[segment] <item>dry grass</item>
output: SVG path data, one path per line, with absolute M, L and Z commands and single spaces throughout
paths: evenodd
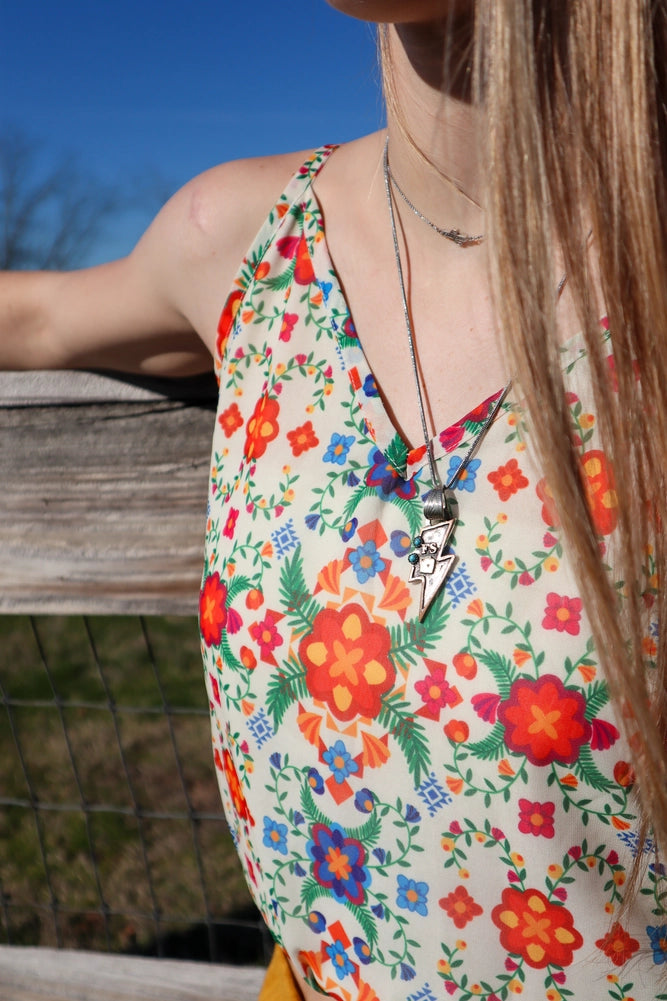
M 9 804 L 0 809 L 0 896 L 0 942 L 94 948 L 153 950 L 157 939 L 183 932 L 193 924 L 248 913 L 251 905 L 221 810 L 210 750 L 206 708 L 196 625 L 189 619 L 150 619 L 146 624 L 166 702 L 180 711 L 172 715 L 173 741 L 163 706 L 163 700 L 138 619 L 96 618 L 89 622 L 108 691 L 103 684 L 82 618 L 38 618 L 35 633 L 28 618 L 0 617 L 0 693 L 6 702 L 0 713 L 0 796 L 5 800 L 38 801 L 44 810 Z M 153 819 L 140 815 L 156 811 L 184 815 L 184 819 Z M 194 812 L 214 816 L 192 823 L 188 817 L 188 799 Z M 41 659 L 40 644 L 51 673 L 51 682 Z M 116 723 L 108 705 L 110 698 L 117 707 Z M 111 914 L 105 923 L 102 901 Z M 85 707 L 72 706 L 73 701 L 93 704 Z

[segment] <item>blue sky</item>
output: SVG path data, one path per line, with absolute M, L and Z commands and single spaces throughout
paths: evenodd
M 224 160 L 342 141 L 378 128 L 382 123 L 373 29 L 334 12 L 321 0 L 229 0 L 185 2 L 144 0 L 4 0 L 0 5 L 0 128 L 16 124 L 41 143 L 44 162 L 73 153 L 81 167 L 104 182 L 118 184 L 128 191 L 174 190 L 200 171 Z M 144 206 L 123 213 L 109 229 L 103 246 L 95 250 L 94 261 L 120 255 L 130 249 L 157 206 Z

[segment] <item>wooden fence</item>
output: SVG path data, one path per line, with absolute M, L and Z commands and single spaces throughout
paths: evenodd
M 201 572 L 210 448 L 216 393 L 212 376 L 179 381 L 149 381 L 78 372 L 43 372 L 0 374 L 0 456 L 2 511 L 0 519 L 0 612 L 35 614 L 99 613 L 110 614 L 194 614 Z M 109 955 L 4 946 L 0 948 L 0 1001 L 123 1001 L 136 998 L 171 1001 L 246 1001 L 257 996 L 263 970 Z

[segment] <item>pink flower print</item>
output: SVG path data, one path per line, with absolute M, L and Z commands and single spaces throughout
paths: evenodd
M 497 711 L 501 701 L 500 696 L 494 693 L 479 693 L 472 696 L 471 700 L 473 708 L 478 716 L 486 722 L 495 723 L 497 718 Z
M 612 723 L 599 719 L 593 719 L 591 722 L 592 731 L 590 745 L 592 750 L 607 750 L 617 741 L 620 735 L 618 730 Z
M 582 603 L 581 598 L 571 598 L 551 592 L 547 594 L 547 604 L 545 610 L 545 615 L 541 626 L 546 629 L 554 629 L 560 632 L 566 632 L 570 635 L 579 635 Z
M 461 702 L 461 697 L 457 689 L 449 684 L 446 679 L 444 666 L 432 664 L 429 676 L 415 683 L 415 688 L 424 703 L 424 709 L 432 719 L 439 720 L 441 710 L 447 706 L 451 707 L 455 706 Z
M 440 433 L 439 438 L 440 443 L 445 451 L 449 452 L 459 445 L 464 436 L 465 430 L 462 424 L 456 424 L 446 429 Z
M 286 342 L 290 340 L 294 327 L 298 320 L 298 315 L 296 314 L 286 312 L 283 316 L 281 327 L 279 334 L 279 340 Z
M 239 509 L 231 508 L 227 516 L 223 530 L 223 534 L 226 538 L 233 539 L 235 530 L 236 523 L 239 513 Z
M 265 618 L 260 622 L 253 623 L 250 627 L 249 631 L 251 636 L 258 644 L 260 648 L 260 656 L 263 661 L 273 664 L 276 664 L 272 654 L 274 649 L 283 645 L 283 639 L 280 635 L 277 628 L 277 621 L 282 617 L 268 609 Z
M 553 802 L 538 803 L 522 798 L 519 801 L 519 821 L 518 828 L 522 833 L 540 836 L 550 839 L 554 837 L 554 814 L 555 806 Z

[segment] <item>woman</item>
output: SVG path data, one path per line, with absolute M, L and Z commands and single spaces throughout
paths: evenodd
M 308 998 L 546 997 L 657 998 L 667 951 L 661 867 L 653 851 L 667 827 L 662 711 L 664 657 L 656 627 L 664 553 L 665 358 L 664 105 L 665 4 L 486 0 L 337 0 L 336 8 L 381 23 L 389 129 L 341 148 L 221 166 L 190 183 L 165 207 L 129 259 L 77 274 L 7 276 L 0 285 L 4 366 L 105 366 L 166 374 L 200 370 L 211 353 L 222 385 L 214 443 L 200 622 L 217 766 L 225 806 L 251 890 L 290 963 L 272 972 Z

